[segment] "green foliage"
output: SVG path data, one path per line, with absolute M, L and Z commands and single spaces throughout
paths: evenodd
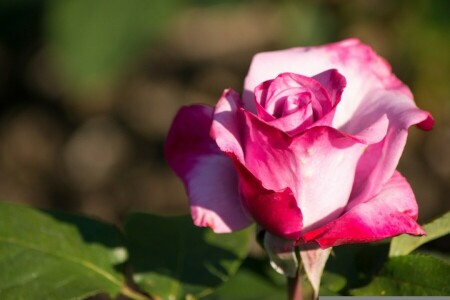
M 427 234 L 421 237 L 416 237 L 407 235 L 403 235 L 392 239 L 391 246 L 389 253 L 389 256 L 399 256 L 408 254 L 420 246 L 428 242 L 438 238 L 446 235 L 450 233 L 450 211 L 445 214 L 432 222 L 427 224 L 423 226 Z
M 83 299 L 91 295 L 106 292 L 114 296 L 120 292 L 132 299 L 147 299 L 142 295 L 133 291 L 126 285 L 122 273 L 123 265 L 128 255 L 122 241 L 122 237 L 115 227 L 89 218 L 63 213 L 38 210 L 20 205 L 5 203 L 0 203 L 0 299 Z M 235 273 L 248 252 L 250 228 L 233 234 L 217 235 L 208 229 L 195 227 L 189 216 L 177 217 L 160 217 L 143 214 L 132 214 L 128 219 L 125 227 L 131 254 L 130 263 L 135 274 L 136 281 L 144 290 L 163 299 L 173 296 L 180 298 L 191 295 L 198 297 L 209 293 Z
M 450 264 L 432 256 L 410 255 L 406 256 L 391 257 L 380 272 L 368 286 L 352 290 L 352 294 L 357 296 L 382 295 L 413 296 L 441 296 L 450 294 Z
M 144 290 L 163 299 L 182 299 L 186 297 L 197 298 L 206 295 L 236 272 L 242 261 L 246 257 L 250 239 L 251 228 L 230 234 L 215 235 L 210 229 L 194 227 L 190 216 L 164 217 L 137 213 L 129 216 L 125 226 L 125 232 L 127 236 L 131 263 L 136 283 Z
M 273 270 L 266 259 L 258 259 L 249 257 L 244 262 L 236 275 L 223 285 L 216 289 L 213 294 L 209 295 L 204 299 L 211 300 L 239 299 L 242 300 L 270 300 L 283 299 L 287 298 L 286 282 L 286 278 Z M 321 296 L 328 296 L 339 295 L 339 292 L 346 286 L 346 281 L 344 277 L 330 272 L 324 272 L 321 282 L 320 293 Z M 303 275 L 303 290 L 305 299 L 311 298 L 313 291 L 307 280 L 306 275 Z
M 255 299 L 267 300 L 285 298 L 286 284 L 284 277 L 276 273 L 264 259 L 246 258 L 253 227 L 231 234 L 216 235 L 210 229 L 194 227 L 190 216 L 165 217 L 139 213 L 129 214 L 124 229 L 128 251 L 124 245 L 121 234 L 113 226 L 85 217 L 58 212 L 39 210 L 16 204 L 0 203 L 0 299 L 80 299 L 100 293 L 108 293 L 113 296 L 121 293 L 131 299 L 148 299 L 143 295 L 132 290 L 126 285 L 123 274 L 124 264 L 128 263 L 136 284 L 155 299 L 207 299 L 211 300 L 234 299 L 250 300 Z M 450 262 L 433 255 L 412 255 L 388 257 L 389 243 L 383 242 L 369 244 L 335 247 L 322 278 L 320 294 L 325 295 L 433 295 L 446 295 L 450 293 Z M 427 225 L 430 237 L 422 243 L 444 234 L 442 229 L 448 220 L 447 215 Z M 304 294 L 310 296 L 312 291 L 304 276 Z M 237 271 L 244 259 L 241 269 Z
M 269 300 L 284 299 L 287 297 L 286 290 L 286 279 L 281 275 L 275 272 L 270 266 L 266 260 L 251 258 L 247 258 L 242 265 L 236 275 L 231 278 L 228 282 L 221 286 L 212 294 L 206 297 L 205 300 L 224 300 L 229 299 L 252 300 Z
M 348 292 L 347 290 L 361 286 L 368 283 L 371 279 L 373 275 L 381 269 L 386 260 L 389 247 L 389 244 L 385 242 L 380 243 L 356 244 L 345 245 L 333 248 L 333 252 L 328 261 L 325 268 L 326 272 L 332 273 L 340 276 L 346 280 L 346 288 L 343 292 L 341 288 L 339 292 L 344 294 Z
M 319 293 L 322 296 L 336 296 L 340 295 L 340 293 L 345 287 L 347 283 L 346 279 L 343 276 L 325 271 L 322 276 L 321 281 L 321 283 Z
M 25 206 L 0 202 L 0 299 L 80 299 L 102 292 L 107 292 L 111 295 L 117 295 L 124 284 L 123 277 L 118 267 L 126 258 L 126 253 L 119 234 L 113 226 L 80 216 L 37 210 Z
M 376 271 L 377 268 L 373 268 L 371 273 L 374 275 L 371 281 L 365 286 L 351 290 L 351 294 L 361 296 L 377 295 L 431 296 L 448 295 L 450 292 L 448 282 L 450 282 L 450 264 L 448 259 L 441 259 L 446 256 L 438 255 L 407 255 L 420 246 L 428 242 L 450 233 L 450 212 L 443 215 L 443 216 L 424 226 L 428 235 L 421 237 L 416 237 L 404 235 L 392 239 L 389 252 L 389 259 L 384 264 L 380 271 Z M 370 264 L 374 264 L 370 260 L 366 260 Z

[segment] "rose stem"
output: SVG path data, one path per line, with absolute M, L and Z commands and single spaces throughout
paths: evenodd
M 302 300 L 302 289 L 301 266 L 301 262 L 299 262 L 299 267 L 297 268 L 297 272 L 295 277 L 294 278 L 288 277 L 288 299 L 291 300 Z

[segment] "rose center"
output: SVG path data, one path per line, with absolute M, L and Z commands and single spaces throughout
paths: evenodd
M 281 116 L 274 116 L 277 117 L 281 117 L 289 115 L 293 113 L 299 109 L 311 103 L 312 96 L 310 92 L 305 92 L 295 95 L 291 95 L 286 98 L 284 102 L 283 109 L 280 115 Z
M 303 107 L 311 104 L 312 98 L 311 92 L 307 91 L 303 88 L 293 88 L 289 89 L 286 89 L 281 92 L 270 100 L 267 107 L 267 111 L 271 113 L 274 118 L 280 118 L 291 114 Z

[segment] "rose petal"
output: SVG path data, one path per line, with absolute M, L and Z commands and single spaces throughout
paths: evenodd
M 243 161 L 243 152 L 240 139 L 240 125 L 238 111 L 242 106 L 242 102 L 238 93 L 230 89 L 226 89 L 223 93 L 215 107 L 214 112 L 213 119 L 210 131 L 210 134 L 212 138 L 223 152 L 232 153 L 241 161 Z
M 267 112 L 265 108 L 257 101 L 255 101 L 255 104 L 258 117 L 270 124 L 270 125 L 279 129 L 289 134 L 290 135 L 294 135 L 302 131 L 313 124 L 314 121 L 313 116 L 313 112 L 312 105 L 309 103 L 298 109 L 294 112 L 286 116 L 280 118 L 276 118 Z M 265 82 L 259 86 L 261 86 L 265 84 L 269 84 L 271 82 Z M 328 124 L 331 124 L 331 118 Z M 260 97 L 257 94 L 256 97 Z
M 367 142 L 377 142 L 385 135 L 387 126 L 387 118 L 382 118 L 368 130 L 355 137 L 347 135 L 329 127 L 313 127 L 299 136 L 291 137 L 266 123 L 251 113 L 244 112 L 246 121 L 246 131 L 243 135 L 245 154 L 245 166 L 251 174 L 260 180 L 264 188 L 276 191 L 291 188 L 303 215 L 303 232 L 311 230 L 320 226 L 339 216 L 345 209 L 353 185 L 354 173 L 359 158 L 367 146 Z
M 292 160 L 293 153 L 290 153 L 289 146 L 291 142 L 291 138 L 284 132 L 266 123 L 254 115 L 246 111 L 242 111 L 245 117 L 245 124 L 242 135 L 243 145 L 245 152 L 245 166 L 251 174 L 261 181 L 264 188 L 275 191 L 284 189 L 288 187 L 294 188 L 297 181 L 296 169 L 292 169 L 297 165 L 287 164 L 286 161 Z
M 383 185 L 387 182 L 394 172 L 399 160 L 405 145 L 407 136 L 407 129 L 412 125 L 427 121 L 431 117 L 428 113 L 417 108 L 410 98 L 401 93 L 389 91 L 377 91 L 369 94 L 363 105 L 357 111 L 354 118 L 344 126 L 343 131 L 351 133 L 370 127 L 371 123 L 382 115 L 386 115 L 389 120 L 389 127 L 387 135 L 380 143 L 369 146 L 360 160 L 356 169 L 355 182 L 351 197 L 351 202 L 348 208 L 350 209 L 354 206 L 367 200 L 367 198 L 379 192 Z
M 177 114 L 168 135 L 165 145 L 165 155 L 168 162 L 171 167 L 183 181 L 188 195 L 191 207 L 191 212 L 194 222 L 198 226 L 208 226 L 218 233 L 235 231 L 250 225 L 251 221 L 246 216 L 241 206 L 238 188 L 238 178 L 231 159 L 222 153 L 209 135 L 213 111 L 211 107 L 197 105 L 183 107 Z
M 322 72 L 312 77 L 322 84 L 328 92 L 330 100 L 332 104 L 332 109 L 323 116 L 312 125 L 314 126 L 331 126 L 333 121 L 338 104 L 340 103 L 342 94 L 346 85 L 346 81 L 345 77 L 340 74 L 337 70 L 333 69 Z
M 302 132 L 307 128 L 314 124 L 313 121 L 313 110 L 311 104 L 304 106 L 293 113 L 288 115 L 268 122 L 271 125 L 292 136 Z
M 296 192 L 296 197 L 304 217 L 303 222 L 304 225 L 303 232 L 311 230 L 329 222 L 339 216 L 343 211 L 347 204 L 353 184 L 355 167 L 366 146 L 363 142 L 352 137 L 344 135 L 340 132 L 329 127 L 315 127 L 310 129 L 292 142 L 291 148 L 297 159 L 297 172 L 299 177 Z
M 282 190 L 276 191 L 265 189 L 262 185 L 260 181 L 256 178 L 240 163 L 238 159 L 234 158 L 233 160 L 238 171 L 240 188 L 242 196 L 242 202 L 244 206 L 258 224 L 269 232 L 277 236 L 289 239 L 297 240 L 301 236 L 302 220 L 302 215 L 292 191 L 288 188 Z
M 422 228 L 416 223 L 418 211 L 417 204 L 413 193 L 406 179 L 396 172 L 382 189 L 380 193 L 368 201 L 358 205 L 335 220 L 322 227 L 307 233 L 302 237 L 305 242 L 316 241 L 323 248 L 344 244 L 372 242 L 405 233 L 415 235 L 421 235 L 425 234 Z
M 327 91 L 330 100 L 333 108 L 340 102 L 343 91 L 347 84 L 345 77 L 341 74 L 335 69 L 331 69 L 315 75 L 312 78 L 319 82 Z

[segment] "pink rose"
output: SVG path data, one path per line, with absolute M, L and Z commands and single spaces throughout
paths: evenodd
M 215 107 L 196 105 L 184 107 L 178 112 L 168 135 L 165 147 L 166 160 L 184 183 L 189 197 L 192 217 L 196 226 L 208 226 L 218 233 L 230 232 L 241 229 L 255 222 L 273 236 L 292 241 L 297 244 L 316 242 L 323 248 L 349 243 L 370 242 L 405 233 L 419 235 L 425 233 L 416 222 L 418 210 L 414 195 L 406 179 L 395 170 L 406 141 L 408 128 L 415 124 L 426 131 L 432 128 L 433 120 L 430 114 L 416 107 L 410 89 L 393 75 L 389 65 L 368 46 L 354 39 L 317 47 L 297 48 L 257 54 L 254 58 L 245 81 L 243 97 L 231 89 L 225 91 Z

